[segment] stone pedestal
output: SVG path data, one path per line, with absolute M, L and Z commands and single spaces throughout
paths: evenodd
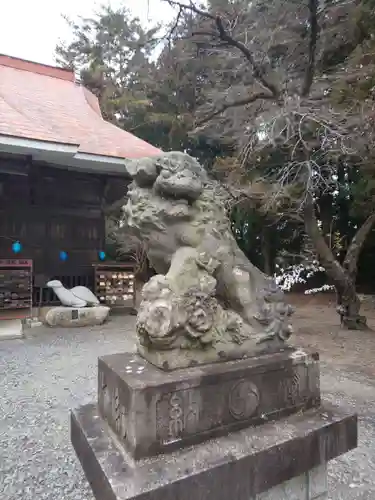
M 255 358 L 213 364 L 169 372 L 162 371 L 135 354 L 116 354 L 99 359 L 99 372 L 98 403 L 101 414 L 125 447 L 136 459 L 197 443 L 252 425 L 258 425 L 293 413 L 320 405 L 319 362 L 317 354 L 289 350 L 279 353 Z
M 295 350 L 286 350 L 272 355 L 167 372 L 161 371 L 134 354 L 121 354 L 99 358 L 98 391 L 98 404 L 84 406 L 72 412 L 72 441 L 97 500 L 149 499 L 154 500 L 204 500 L 257 500 L 288 499 L 301 500 L 324 499 L 326 492 L 326 462 L 357 446 L 357 417 L 343 410 L 320 402 L 318 354 Z

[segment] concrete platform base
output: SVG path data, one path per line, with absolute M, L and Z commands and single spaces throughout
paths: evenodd
M 24 337 L 22 319 L 14 319 L 10 320 L 0 320 L 0 340 L 18 339 Z
M 257 427 L 252 427 L 215 439 L 170 453 L 138 460 L 134 460 L 121 444 L 118 438 L 100 416 L 97 406 L 93 404 L 80 407 L 71 413 L 71 437 L 73 445 L 97 500 L 229 500 L 322 500 L 326 498 L 327 487 L 326 478 L 326 465 L 328 461 L 356 447 L 357 443 L 357 416 L 330 404 Z

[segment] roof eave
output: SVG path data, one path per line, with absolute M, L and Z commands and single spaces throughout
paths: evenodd
M 126 166 L 126 160 L 122 158 L 79 152 L 79 144 L 67 144 L 16 137 L 0 134 L 0 152 L 12 154 L 29 155 L 33 160 L 47 162 L 53 165 L 65 167 L 72 170 L 115 175 L 131 178 Z

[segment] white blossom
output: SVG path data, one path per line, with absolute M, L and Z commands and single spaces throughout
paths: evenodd
M 325 269 L 319 265 L 318 261 L 314 261 L 311 263 L 302 263 L 290 265 L 284 269 L 277 265 L 276 266 L 276 271 L 274 275 L 274 278 L 278 286 L 284 291 L 290 291 L 295 284 L 306 284 L 308 279 L 312 277 L 319 272 L 325 272 Z M 335 288 L 331 285 L 325 284 L 318 288 L 313 288 L 305 290 L 305 295 L 315 294 L 321 292 L 329 291 Z

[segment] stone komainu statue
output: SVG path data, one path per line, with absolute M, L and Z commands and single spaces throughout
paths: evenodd
M 226 208 L 228 196 L 223 188 L 215 181 L 209 179 L 205 171 L 195 159 L 185 154 L 173 152 L 129 162 L 128 168 L 134 180 L 129 189 L 125 214 L 127 222 L 145 244 L 149 260 L 158 274 L 152 277 L 144 287 L 136 325 L 139 353 L 151 363 L 166 370 L 241 358 L 281 349 L 291 334 L 291 328 L 288 321 L 293 309 L 284 302 L 283 294 L 272 280 L 251 264 L 239 248 L 232 234 Z

